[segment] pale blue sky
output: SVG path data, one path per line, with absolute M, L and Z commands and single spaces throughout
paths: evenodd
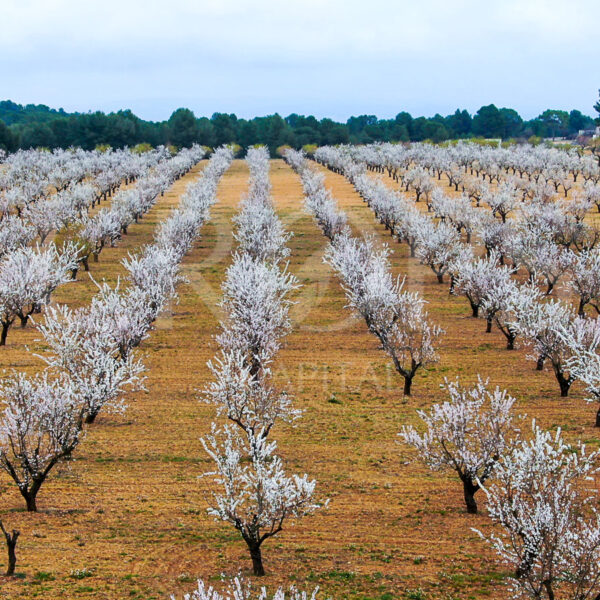
M 129 0 L 2 0 L 0 7 L 3 24 L 0 40 L 0 99 L 8 98 L 21 103 L 42 103 L 72 111 L 131 109 L 143 118 L 162 120 L 181 105 L 191 108 L 199 116 L 231 111 L 243 117 L 294 112 L 344 120 L 349 116 L 367 113 L 389 118 L 403 109 L 417 115 L 447 114 L 459 106 L 472 112 L 489 103 L 515 108 L 527 119 L 547 108 L 579 109 L 590 115 L 600 87 L 600 58 L 597 51 L 600 34 L 600 0 L 305 0 L 301 1 L 271 0 L 148 0 L 136 2 Z

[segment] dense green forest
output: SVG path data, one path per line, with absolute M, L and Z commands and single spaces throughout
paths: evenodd
M 400 112 L 394 119 L 380 119 L 370 114 L 350 118 L 344 123 L 293 114 L 284 118 L 277 114 L 248 120 L 239 118 L 234 114 L 216 113 L 210 118 L 205 117 L 197 118 L 191 110 L 183 108 L 176 110 L 166 122 L 144 121 L 128 110 L 107 114 L 102 112 L 84 113 L 68 113 L 61 109 L 56 110 L 43 105 L 21 105 L 7 100 L 0 102 L 0 148 L 13 151 L 19 148 L 42 147 L 50 148 L 76 146 L 89 150 L 104 144 L 114 147 L 131 146 L 141 143 L 156 145 L 169 143 L 178 146 L 187 146 L 196 143 L 212 147 L 232 142 L 244 147 L 259 143 L 267 145 L 273 154 L 280 145 L 288 145 L 299 148 L 307 144 L 368 143 L 378 141 L 421 141 L 426 139 L 438 142 L 450 139 L 475 137 L 502 138 L 556 137 L 560 136 L 575 137 L 579 130 L 593 128 L 594 120 L 578 111 L 547 110 L 534 119 L 526 121 L 513 109 L 497 107 L 493 104 L 481 107 L 474 116 L 459 108 L 452 115 L 414 118 L 407 112 Z

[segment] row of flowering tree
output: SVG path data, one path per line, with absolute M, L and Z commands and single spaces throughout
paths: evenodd
M 510 207 L 516 206 L 515 193 L 505 186 L 485 198 L 490 211 L 474 208 L 468 198 L 451 198 L 434 189 L 430 200 L 432 215 L 420 211 L 403 196 L 366 174 L 364 164 L 354 159 L 351 150 L 325 147 L 316 152 L 320 161 L 347 177 L 378 218 L 399 240 L 408 243 L 412 255 L 432 269 L 441 283 L 449 275 L 451 292 L 468 300 L 474 317 L 486 319 L 488 333 L 494 324 L 506 338 L 507 349 L 512 350 L 517 343 L 529 351 L 528 355 L 541 370 L 548 363 L 556 378 L 561 396 L 567 396 L 572 385 L 584 371 L 573 367 L 577 346 L 579 354 L 592 351 L 599 325 L 596 319 L 587 318 L 584 310 L 586 306 L 597 307 L 600 290 L 600 249 L 597 245 L 600 235 L 593 227 L 582 222 L 590 203 L 579 207 L 577 198 L 565 203 L 544 202 L 541 198 L 518 208 L 519 219 L 506 219 Z M 566 302 L 548 298 L 561 278 L 569 275 L 562 288 L 577 297 L 577 311 Z M 486 248 L 486 256 L 478 256 L 469 239 L 473 232 Z M 587 383 L 590 399 L 599 400 Z M 591 378 L 586 370 L 586 381 Z
M 272 365 L 283 339 L 290 331 L 290 295 L 298 286 L 297 280 L 288 270 L 284 259 L 290 254 L 286 244 L 290 236 L 276 215 L 270 198 L 269 155 L 265 147 L 248 150 L 247 160 L 250 170 L 250 190 L 235 218 L 235 238 L 239 245 L 222 285 L 223 295 L 221 305 L 224 315 L 216 341 L 221 349 L 214 360 L 208 363 L 213 379 L 202 392 L 202 400 L 216 407 L 218 415 L 226 417 L 228 423 L 221 425 L 213 423 L 210 434 L 202 438 L 203 446 L 215 465 L 215 470 L 204 475 L 212 479 L 213 491 L 209 512 L 215 519 L 229 523 L 239 532 L 248 547 L 255 575 L 264 575 L 262 548 L 263 542 L 281 531 L 286 521 L 313 513 L 321 505 L 313 499 L 316 482 L 305 475 L 289 475 L 276 451 L 277 443 L 271 439 L 273 426 L 280 420 L 291 423 L 300 416 L 300 411 L 294 408 L 288 392 L 275 386 L 272 379 Z M 198 598 L 203 598 L 204 589 L 200 583 Z
M 584 446 L 572 446 L 564 441 L 560 429 L 553 433 L 543 430 L 533 422 L 531 435 L 523 435 L 513 412 L 515 399 L 498 388 L 490 389 L 488 382 L 480 380 L 472 387 L 461 385 L 458 381 L 445 383 L 450 400 L 418 412 L 425 427 L 424 432 L 412 426 L 404 426 L 400 434 L 404 442 L 414 447 L 422 461 L 433 470 L 450 470 L 456 473 L 462 484 L 467 512 L 478 513 L 475 493 L 483 489 L 490 518 L 497 526 L 492 534 L 473 529 L 496 551 L 504 565 L 510 568 L 509 588 L 514 598 L 581 600 L 600 596 L 600 522 L 592 476 L 599 471 L 598 452 L 587 453 Z
M 566 150 L 542 146 L 518 145 L 507 148 L 462 141 L 454 145 L 442 146 L 425 143 L 416 143 L 408 145 L 388 144 L 375 144 L 350 148 L 354 156 L 365 162 L 371 170 L 384 173 L 403 183 L 406 175 L 413 169 L 423 169 L 438 182 L 446 181 L 449 187 L 458 188 L 471 182 L 470 177 L 483 184 L 492 185 L 511 179 L 518 181 L 518 185 L 527 193 L 538 187 L 544 187 L 554 194 L 567 195 L 579 178 L 585 183 L 600 184 L 600 165 L 595 157 L 573 148 Z
M 548 433 L 533 423 L 531 436 L 522 434 L 513 411 L 515 400 L 499 388 L 490 389 L 487 381 L 480 380 L 472 387 L 446 381 L 449 400 L 418 412 L 425 428 L 404 427 L 400 435 L 405 442 L 414 447 L 422 460 L 433 470 L 453 470 L 460 480 L 468 513 L 478 512 L 475 494 L 483 489 L 491 519 L 498 526 L 493 534 L 477 532 L 496 550 L 503 563 L 511 569 L 510 588 L 514 598 L 580 599 L 600 597 L 600 517 L 596 508 L 596 492 L 592 477 L 598 470 L 598 453 L 587 454 L 584 447 L 566 444 L 560 432 Z M 582 307 L 594 301 L 595 232 L 581 223 L 591 204 L 572 198 L 570 206 L 545 204 L 540 199 L 522 209 L 521 237 L 518 225 L 506 239 L 514 249 L 503 254 L 492 233 L 496 221 L 500 230 L 510 227 L 508 200 L 486 198 L 492 214 L 490 233 L 486 241 L 487 257 L 477 257 L 466 243 L 455 255 L 446 271 L 450 274 L 452 292 L 466 296 L 474 316 L 485 316 L 489 328 L 494 321 L 506 336 L 509 349 L 518 337 L 532 352 L 531 357 L 539 365 L 549 361 L 564 396 L 576 379 L 584 382 L 591 400 L 600 400 L 600 329 L 596 320 L 585 317 Z M 336 162 L 332 168 L 349 178 L 386 227 L 412 229 L 410 221 L 426 220 L 430 240 L 444 223 L 469 236 L 464 224 L 468 219 L 471 201 L 449 199 L 431 188 L 430 208 L 438 221 L 412 211 L 408 202 L 365 175 L 359 164 Z M 545 298 L 572 262 L 577 262 L 578 275 L 565 284 L 582 293 L 578 312 L 565 302 Z M 528 273 L 528 282 L 520 283 L 514 275 L 522 265 Z M 444 261 L 438 260 L 429 265 L 440 272 Z M 364 256 L 355 255 L 354 263 L 365 264 Z M 579 248 L 581 238 L 592 243 Z M 539 289 L 539 283 L 546 283 L 546 290 Z M 570 245 L 577 251 L 569 256 Z M 459 236 L 454 243 L 463 244 Z
M 337 208 L 335 201 L 325 186 L 323 177 L 312 168 L 301 153 L 289 150 L 286 155 L 286 161 L 300 174 L 305 194 L 306 209 L 313 214 L 324 233 L 330 241 L 324 260 L 333 267 L 339 275 L 350 306 L 364 320 L 369 330 L 379 341 L 383 350 L 390 356 L 396 370 L 404 378 L 404 395 L 410 395 L 413 379 L 418 371 L 437 360 L 437 342 L 443 331 L 431 322 L 425 308 L 425 301 L 418 293 L 405 290 L 403 280 L 392 276 L 388 257 L 389 251 L 386 245 L 378 249 L 373 238 L 352 236 L 344 213 Z
M 176 285 L 180 280 L 179 263 L 198 235 L 201 227 L 208 217 L 210 207 L 216 200 L 216 184 L 233 159 L 230 149 L 220 149 L 214 153 L 199 181 L 188 186 L 179 206 L 159 228 L 154 242 L 124 261 L 128 285 L 123 289 L 103 283 L 89 305 L 75 310 L 62 306 L 50 308 L 37 326 L 46 348 L 39 356 L 48 366 L 42 373 L 31 376 L 17 371 L 0 383 L 0 396 L 5 404 L 0 424 L 0 466 L 13 480 L 24 499 L 28 511 L 36 511 L 38 492 L 55 466 L 71 456 L 83 437 L 86 424 L 92 424 L 101 410 L 124 411 L 124 394 L 140 387 L 144 368 L 134 351 L 146 337 L 158 314 L 176 294 Z M 197 159 L 189 155 L 190 165 Z
M 113 194 L 123 182 L 130 183 L 144 176 L 171 156 L 165 148 L 159 148 L 153 151 L 139 155 L 126 150 L 105 153 L 76 151 L 53 153 L 29 151 L 10 156 L 15 159 L 5 166 L 0 177 L 0 256 L 36 240 L 42 245 L 51 233 L 68 228 L 81 227 L 88 211 Z M 53 178 L 48 166 L 60 161 L 61 165 L 57 168 L 63 175 L 60 183 Z M 177 161 L 187 159 L 182 156 Z
M 115 195 L 111 208 L 103 208 L 92 218 L 87 218 L 86 211 L 92 207 L 98 192 L 90 183 L 79 184 L 32 204 L 23 213 L 22 217 L 12 216 L 0 221 L 0 246 L 5 250 L 0 259 L 0 345 L 5 345 L 9 329 L 18 318 L 23 328 L 32 314 L 40 312 L 43 306 L 49 304 L 52 292 L 59 286 L 71 280 L 81 261 L 86 265 L 90 252 L 96 252 L 95 257 L 109 238 L 113 244 L 123 229 L 122 225 L 139 218 L 154 202 L 157 196 L 201 158 L 204 152 L 201 148 L 194 147 L 167 161 L 159 162 L 147 161 L 146 166 L 154 165 L 153 172 L 140 179 L 135 187 Z M 82 230 L 74 239 L 58 245 L 52 242 L 45 247 L 27 245 L 38 232 L 41 243 L 52 230 L 73 226 Z M 37 218 L 35 227 L 27 222 L 31 207 L 35 207 Z M 75 205 L 75 199 L 81 199 L 86 201 Z M 162 154 L 156 153 L 157 161 Z M 52 211 L 58 205 L 57 212 Z

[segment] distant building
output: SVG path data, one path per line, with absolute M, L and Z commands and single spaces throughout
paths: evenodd
M 592 138 L 596 138 L 600 137 L 600 126 L 599 126 L 594 129 L 587 129 L 579 130 L 577 136 L 577 137 Z

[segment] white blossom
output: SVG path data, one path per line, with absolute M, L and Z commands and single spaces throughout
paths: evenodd
M 426 430 L 422 435 L 412 426 L 403 427 L 400 435 L 406 443 L 416 448 L 421 459 L 433 470 L 455 470 L 463 485 L 464 497 L 468 513 L 477 513 L 477 505 L 474 495 L 493 472 L 504 453 L 511 446 L 514 433 L 512 411 L 515 399 L 497 387 L 492 390 L 488 390 L 488 382 L 480 379 L 475 386 L 468 388 L 461 386 L 458 381 L 452 382 L 446 381 L 445 387 L 450 397 L 449 401 L 433 405 L 429 411 L 416 411 L 426 426 Z

